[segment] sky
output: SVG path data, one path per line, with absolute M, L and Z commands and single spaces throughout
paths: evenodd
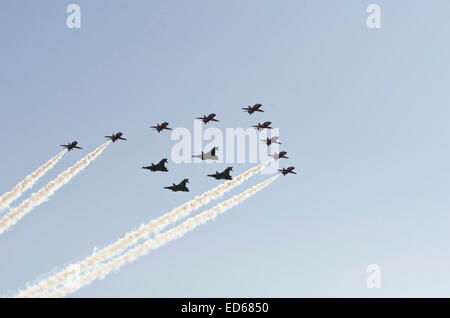
M 71 295 L 75 297 L 448 297 L 450 254 L 449 185 L 450 90 L 449 1 L 369 1 L 227 0 L 77 1 L 81 9 L 81 29 L 68 29 L 66 8 L 71 2 L 49 0 L 34 2 L 20 0 L 0 2 L 0 172 L 0 193 L 6 192 L 59 151 L 59 145 L 76 139 L 84 149 L 70 152 L 24 196 L 14 206 L 105 141 L 103 136 L 120 130 L 128 140 L 110 145 L 101 156 L 46 202 L 35 209 L 0 238 L 0 295 L 10 296 L 29 282 L 50 274 L 112 242 L 130 230 L 161 215 L 219 183 L 205 176 L 230 164 L 175 164 L 169 159 L 174 142 L 169 132 L 158 134 L 148 127 L 167 120 L 173 126 L 193 130 L 195 117 L 214 112 L 221 121 L 212 125 L 224 130 L 229 127 L 247 127 L 270 119 L 279 130 L 282 147 L 290 156 L 282 166 L 295 165 L 298 175 L 281 177 L 263 191 L 209 223 Z M 373 2 L 381 7 L 381 29 L 366 28 L 367 6 Z M 367 265 L 376 263 L 381 270 L 381 288 L 367 288 Z M 164 157 L 169 157 L 168 174 L 149 173 L 140 168 Z M 173 193 L 161 188 L 190 177 L 190 193 Z M 259 174 L 228 194 L 225 199 L 269 177 Z M 265 112 L 249 116 L 239 108 L 262 102 Z M 253 166 L 249 163 L 234 163 L 234 176 Z

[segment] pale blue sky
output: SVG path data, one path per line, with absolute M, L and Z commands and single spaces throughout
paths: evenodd
M 37 190 L 57 174 L 103 142 L 103 135 L 122 130 L 129 141 L 111 145 L 97 160 L 49 200 L 0 237 L 0 295 L 10 295 L 31 280 L 89 254 L 95 246 L 110 244 L 129 230 L 160 215 L 218 183 L 205 175 L 228 165 L 169 165 L 169 174 L 148 174 L 139 167 L 169 156 L 173 143 L 169 134 L 155 134 L 148 125 L 168 120 L 174 127 L 193 127 L 193 118 L 214 111 L 222 121 L 216 127 L 246 127 L 269 119 L 279 128 L 284 148 L 291 159 L 284 165 L 295 165 L 300 175 L 281 178 L 257 196 L 198 229 L 76 293 L 73 297 L 185 297 L 416 296 L 449 296 L 450 274 L 449 158 L 450 32 L 449 1 L 298 1 L 238 0 L 216 1 L 77 1 L 82 11 L 82 29 L 72 31 L 65 26 L 66 7 L 71 1 L 1 1 L 0 6 L 0 150 L 0 194 L 5 192 L 60 150 L 57 145 L 76 139 L 85 150 L 68 153 L 32 190 Z M 382 266 L 382 289 L 366 289 L 366 265 L 374 263 Z M 365 24 L 369 3 L 381 4 L 382 28 L 370 31 Z M 191 178 L 191 193 L 172 193 L 161 188 L 186 177 Z M 251 117 L 240 111 L 240 107 L 263 102 L 266 112 Z M 228 195 L 236 194 L 268 176 L 257 176 Z M 250 168 L 249 164 L 235 164 L 234 175 Z

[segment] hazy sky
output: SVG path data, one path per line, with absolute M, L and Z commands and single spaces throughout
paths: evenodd
M 204 175 L 224 168 L 229 164 L 168 164 L 169 174 L 150 174 L 139 168 L 169 156 L 174 143 L 168 133 L 157 134 L 147 126 L 168 120 L 172 126 L 193 129 L 194 118 L 214 111 L 220 120 L 214 127 L 245 127 L 270 119 L 279 130 L 283 148 L 291 157 L 284 165 L 296 165 L 299 175 L 282 177 L 253 198 L 200 228 L 77 292 L 73 297 L 179 297 L 422 296 L 449 296 L 450 275 L 449 154 L 450 45 L 449 1 L 392 1 L 264 1 L 260 0 L 76 1 L 81 7 L 81 30 L 66 28 L 66 7 L 71 1 L 11 1 L 0 2 L 0 150 L 0 193 L 4 193 L 59 151 L 58 145 L 77 139 L 84 150 L 69 152 L 23 199 L 104 141 L 103 135 L 122 130 L 128 141 L 111 145 L 97 160 L 0 238 L 0 295 L 11 295 L 27 283 L 92 253 L 93 248 L 112 243 L 128 231 L 219 184 Z M 372 2 L 381 5 L 382 29 L 366 28 L 366 7 Z M 377 263 L 381 268 L 381 289 L 366 288 L 366 266 Z M 161 188 L 190 177 L 190 193 L 173 193 Z M 251 117 L 239 108 L 260 101 L 266 112 Z M 226 196 L 235 194 L 268 177 L 260 174 Z M 252 164 L 234 164 L 234 176 L 252 166 Z

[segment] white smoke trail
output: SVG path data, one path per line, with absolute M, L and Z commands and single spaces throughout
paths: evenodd
M 216 187 L 189 201 L 156 219 L 142 225 L 137 229 L 129 232 L 115 242 L 98 251 L 93 252 L 91 255 L 77 263 L 68 266 L 60 272 L 37 283 L 20 292 L 16 297 L 34 297 L 42 294 L 64 283 L 72 277 L 90 269 L 91 268 L 110 258 L 118 255 L 122 252 L 142 239 L 146 238 L 152 233 L 160 231 L 170 224 L 186 216 L 191 212 L 206 204 L 210 201 L 219 197 L 228 191 L 239 185 L 247 179 L 263 170 L 270 161 L 267 161 L 246 171 L 233 179 L 223 183 Z
M 150 239 L 139 245 L 133 248 L 124 254 L 104 264 L 92 271 L 82 275 L 73 281 L 51 293 L 48 297 L 62 297 L 74 292 L 87 285 L 97 279 L 102 279 L 112 271 L 117 270 L 126 263 L 130 263 L 136 260 L 137 258 L 146 254 L 150 251 L 158 248 L 175 239 L 180 238 L 185 234 L 198 226 L 207 222 L 213 219 L 218 215 L 223 213 L 252 196 L 273 182 L 279 176 L 277 175 L 266 180 L 227 200 L 220 203 L 214 207 L 196 216 L 190 218 L 178 226 L 165 232 L 156 235 L 154 239 Z
M 43 203 L 61 187 L 68 182 L 101 154 L 103 150 L 107 147 L 110 142 L 108 141 L 81 159 L 75 164 L 58 175 L 55 179 L 51 181 L 45 186 L 38 191 L 32 194 L 31 197 L 25 200 L 19 205 L 13 209 L 0 220 L 0 234 L 1 234 L 15 224 L 25 215 L 31 211 L 35 207 Z
M 63 150 L 35 171 L 27 176 L 25 179 L 18 184 L 10 191 L 6 193 L 0 197 L 0 211 L 7 207 L 27 190 L 33 186 L 38 180 L 40 178 L 56 164 L 61 158 L 65 154 L 66 150 Z

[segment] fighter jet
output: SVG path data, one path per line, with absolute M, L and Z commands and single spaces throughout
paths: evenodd
M 143 169 L 147 169 L 151 171 L 162 171 L 166 172 L 169 170 L 165 167 L 165 163 L 169 162 L 168 161 L 168 159 L 163 158 L 159 163 L 155 165 L 156 164 L 151 163 L 151 166 L 146 166 L 141 168 Z
M 284 155 L 288 154 L 287 153 L 286 151 L 281 151 L 281 152 L 277 154 L 278 153 L 274 153 L 274 155 L 269 155 L 272 156 L 273 156 L 275 160 L 277 160 L 281 158 L 290 159 Z
M 172 186 L 164 187 L 164 189 L 168 189 L 174 192 L 182 191 L 183 192 L 189 192 L 189 190 L 186 186 L 187 183 L 189 183 L 189 179 L 185 179 L 182 181 L 177 185 L 173 184 Z
M 284 176 L 290 173 L 295 174 L 297 173 L 293 171 L 295 168 L 296 167 L 291 166 L 287 168 L 279 169 L 278 171 Z
M 211 174 L 207 176 L 212 177 L 216 179 L 217 180 L 222 180 L 220 179 L 228 180 L 232 180 L 232 176 L 230 175 L 230 171 L 234 170 L 233 169 L 232 167 L 229 167 L 224 170 L 224 171 L 220 173 L 217 170 L 215 174 Z
M 167 126 L 170 124 L 167 122 L 163 122 L 162 124 L 158 124 L 155 126 L 150 126 L 150 128 L 156 129 L 158 132 L 159 134 L 162 130 L 166 129 L 167 130 L 173 130 Z
M 77 141 L 73 141 L 73 142 L 70 143 L 70 142 L 66 145 L 61 145 L 59 146 L 67 148 L 68 151 L 70 151 L 75 148 L 78 149 L 84 149 L 76 145 L 79 143 Z
M 207 160 L 208 159 L 213 160 L 217 160 L 219 159 L 217 155 L 216 154 L 217 149 L 218 151 L 218 147 L 213 147 L 209 152 L 205 153 L 202 151 L 200 155 L 194 155 L 191 157 L 195 158 L 199 158 L 203 160 Z
M 263 105 L 261 104 L 256 104 L 253 106 L 249 106 L 245 108 L 242 108 L 243 111 L 244 109 L 244 111 L 249 113 L 250 115 L 256 111 L 257 112 L 265 112 L 259 108 Z
M 267 121 L 262 124 L 258 123 L 257 125 L 251 126 L 253 127 L 261 131 L 261 130 L 266 129 L 271 129 L 273 128 L 269 126 L 273 123 L 269 121 Z
M 214 113 L 209 114 L 208 116 L 204 115 L 203 117 L 199 117 L 195 118 L 198 119 L 202 120 L 206 125 L 209 121 L 213 121 L 218 122 L 220 121 L 214 118 L 217 115 Z
M 113 143 L 117 141 L 118 140 L 128 140 L 122 137 L 123 133 L 121 132 L 117 132 L 119 133 L 113 134 L 110 136 L 105 136 L 105 138 L 111 139 L 111 140 Z
M 268 138 L 266 140 L 262 140 L 260 141 L 265 141 L 266 145 L 269 146 L 274 143 L 278 144 L 282 144 L 279 142 L 278 141 L 279 137 L 275 136 L 274 137 L 270 138 L 272 139 Z

